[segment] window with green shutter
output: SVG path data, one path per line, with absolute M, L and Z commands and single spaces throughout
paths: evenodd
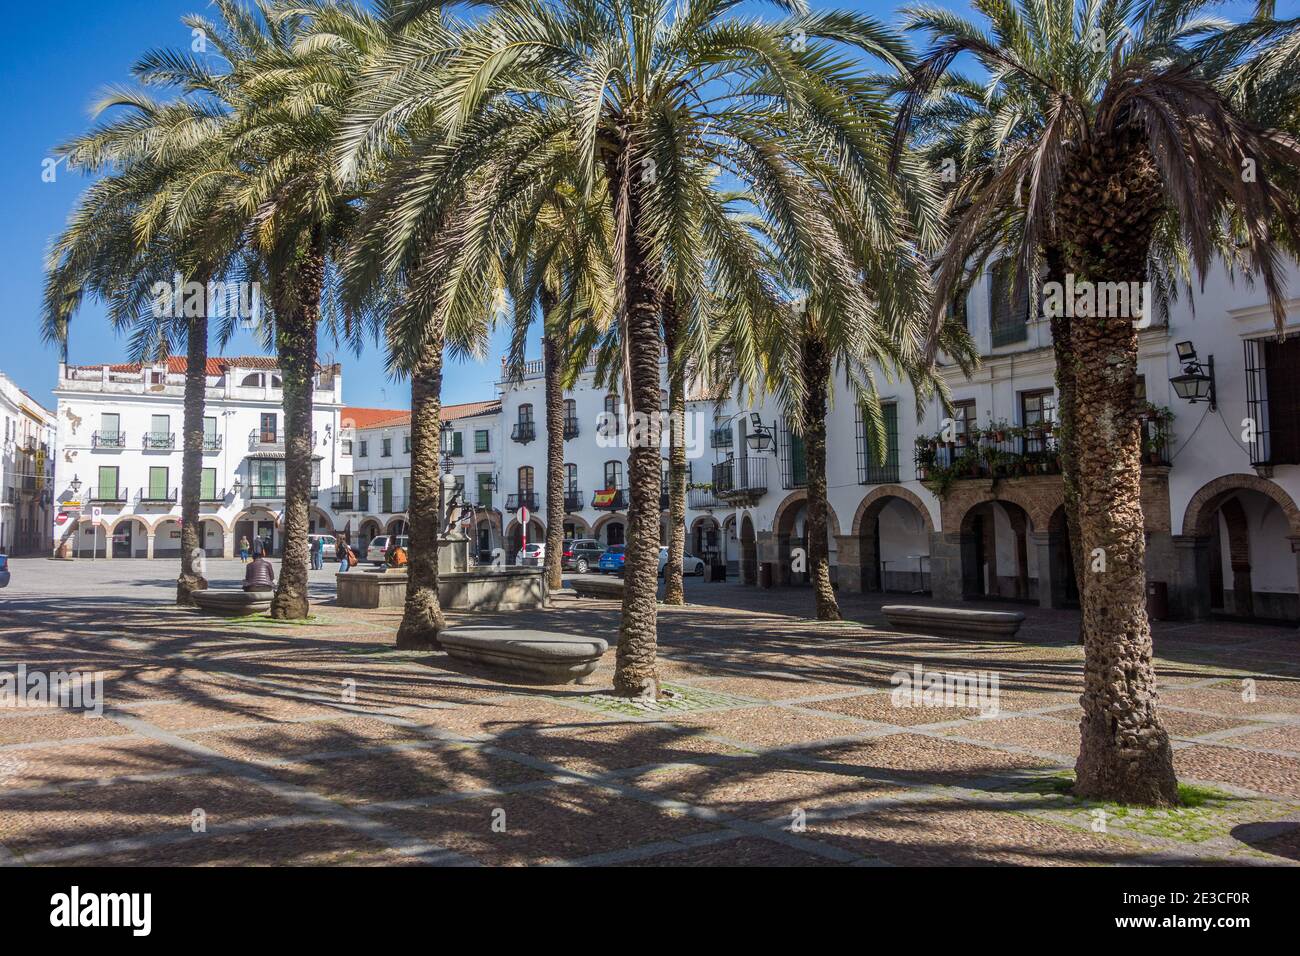
M 451 457 L 463 457 L 463 433 L 459 431 L 453 433 L 451 447 Z
M 157 501 L 166 500 L 168 496 L 168 467 L 152 466 L 149 470 L 149 484 L 148 497 L 152 500 Z
M 480 507 L 487 508 L 492 508 L 492 477 L 491 473 L 481 472 L 477 474 L 477 503 Z
M 204 501 L 211 501 L 216 500 L 217 496 L 216 481 L 216 468 L 203 468 L 201 473 L 200 492 L 200 498 Z
M 489 431 L 485 430 L 476 430 L 475 435 L 475 448 L 477 453 L 485 453 L 490 452 Z

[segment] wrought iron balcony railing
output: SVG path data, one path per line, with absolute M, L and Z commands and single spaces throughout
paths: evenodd
M 564 509 L 566 513 L 575 513 L 581 511 L 584 506 L 584 497 L 582 492 L 577 489 L 567 489 L 564 494 Z
M 121 449 L 125 447 L 126 441 L 125 433 L 120 431 L 114 432 L 103 432 L 97 431 L 92 434 L 92 449 L 98 450 L 103 449 Z
M 147 450 L 170 450 L 175 448 L 175 434 L 163 432 L 146 432 L 143 437 L 142 447 Z
M 334 511 L 354 511 L 355 499 L 351 493 L 340 493 L 336 492 L 331 497 L 331 509 Z
M 539 508 L 537 492 L 520 492 L 507 495 L 506 511 L 512 513 L 516 512 L 522 507 L 526 507 L 535 513 Z
M 512 440 L 522 444 L 526 444 L 534 441 L 536 437 L 535 424 L 532 422 L 519 422 L 514 425 L 511 435 Z
M 88 495 L 89 500 L 93 502 L 126 503 L 128 495 L 128 489 L 121 487 L 94 487 L 89 490 Z
M 687 494 L 688 508 L 692 510 L 706 510 L 720 507 L 724 504 L 715 493 L 713 487 L 705 488 L 689 489 Z
M 725 501 L 741 498 L 758 498 L 768 490 L 767 459 L 758 457 L 745 457 L 730 460 L 713 466 L 713 485 L 715 493 L 719 498 Z
M 135 500 L 138 504 L 156 505 L 161 504 L 171 505 L 179 501 L 179 489 L 161 489 L 141 488 L 137 493 Z
M 203 452 L 216 452 L 221 450 L 223 446 L 223 436 L 217 435 L 205 435 L 203 439 Z
M 578 436 L 580 432 L 578 420 L 576 417 L 568 417 L 564 418 L 563 433 L 564 440 L 568 440 Z
M 227 493 L 226 489 L 222 489 L 218 491 L 214 489 L 206 490 L 200 490 L 200 502 L 204 504 L 220 504 L 224 503 Z

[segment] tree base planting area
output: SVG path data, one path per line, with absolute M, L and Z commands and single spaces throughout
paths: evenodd
M 848 623 L 830 625 L 808 620 L 812 596 L 806 588 L 757 591 L 732 584 L 691 587 L 686 607 L 660 609 L 661 701 L 640 703 L 610 696 L 619 608 L 615 602 L 566 599 L 539 613 L 473 614 L 474 625 L 506 624 L 605 637 L 612 645 L 589 684 L 536 688 L 504 683 L 433 653 L 394 650 L 400 609 L 353 611 L 320 599 L 308 623 L 213 618 L 166 604 L 166 580 L 132 583 L 103 562 L 83 594 L 59 563 L 14 563 L 26 575 L 49 575 L 49 588 L 0 594 L 0 675 L 27 698 L 0 710 L 0 863 L 35 865 L 832 865 L 991 864 L 1028 865 L 1290 865 L 1300 860 L 1300 671 L 1294 630 L 1227 623 L 1155 625 L 1160 715 L 1173 740 L 1184 805 L 1159 811 L 1077 800 L 1069 794 L 1079 734 L 1082 655 L 1075 613 L 1033 609 L 1015 641 L 891 633 L 869 595 L 841 596 Z M 62 673 L 82 677 L 82 708 L 42 706 L 32 680 Z M 102 680 L 101 715 L 88 714 L 94 678 Z

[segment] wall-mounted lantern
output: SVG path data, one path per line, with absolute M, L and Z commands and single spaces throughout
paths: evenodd
M 1179 397 L 1193 404 L 1204 401 L 1208 402 L 1211 410 L 1216 410 L 1216 393 L 1213 355 L 1209 356 L 1204 364 L 1198 360 L 1195 348 L 1191 340 L 1175 344 L 1178 359 L 1183 366 L 1183 374 L 1171 378 L 1170 382 Z

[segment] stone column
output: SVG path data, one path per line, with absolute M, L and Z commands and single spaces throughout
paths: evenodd
M 154 555 L 155 537 L 154 533 L 151 532 L 146 535 L 146 559 L 153 559 Z
M 100 531 L 102 530 L 105 543 L 105 558 L 110 560 L 113 556 L 113 535 L 107 522 L 94 527 L 95 531 L 93 538 L 93 543 L 96 548 L 98 543 Z
M 223 547 L 222 554 L 223 558 L 230 559 L 234 557 L 235 545 L 235 533 L 232 531 L 223 533 Z
M 1177 579 L 1171 583 L 1170 596 L 1171 612 L 1182 618 L 1193 620 L 1202 620 L 1210 617 L 1211 605 L 1211 595 L 1209 590 L 1210 570 L 1209 538 L 1186 535 L 1174 535 L 1172 540 L 1176 557 Z
M 759 571 L 756 583 L 761 583 L 765 578 L 769 587 L 775 584 L 778 564 L 777 545 L 774 534 L 769 531 L 758 531 L 756 535 L 757 564 L 760 569 L 764 566 L 768 567 L 766 572 Z
M 858 536 L 850 534 L 835 535 L 837 551 L 837 583 L 842 591 L 854 593 L 863 592 L 867 574 L 860 557 Z
M 1070 573 L 1066 557 L 1064 536 L 1056 533 L 1031 531 L 1027 534 L 1030 547 L 1035 548 L 1037 557 L 1038 583 L 1037 597 L 1040 607 L 1057 608 L 1065 607 L 1068 590 L 1067 577 Z
M 932 532 L 930 536 L 930 580 L 932 596 L 939 601 L 957 604 L 963 600 L 962 558 L 963 536 L 957 533 L 943 532 Z

